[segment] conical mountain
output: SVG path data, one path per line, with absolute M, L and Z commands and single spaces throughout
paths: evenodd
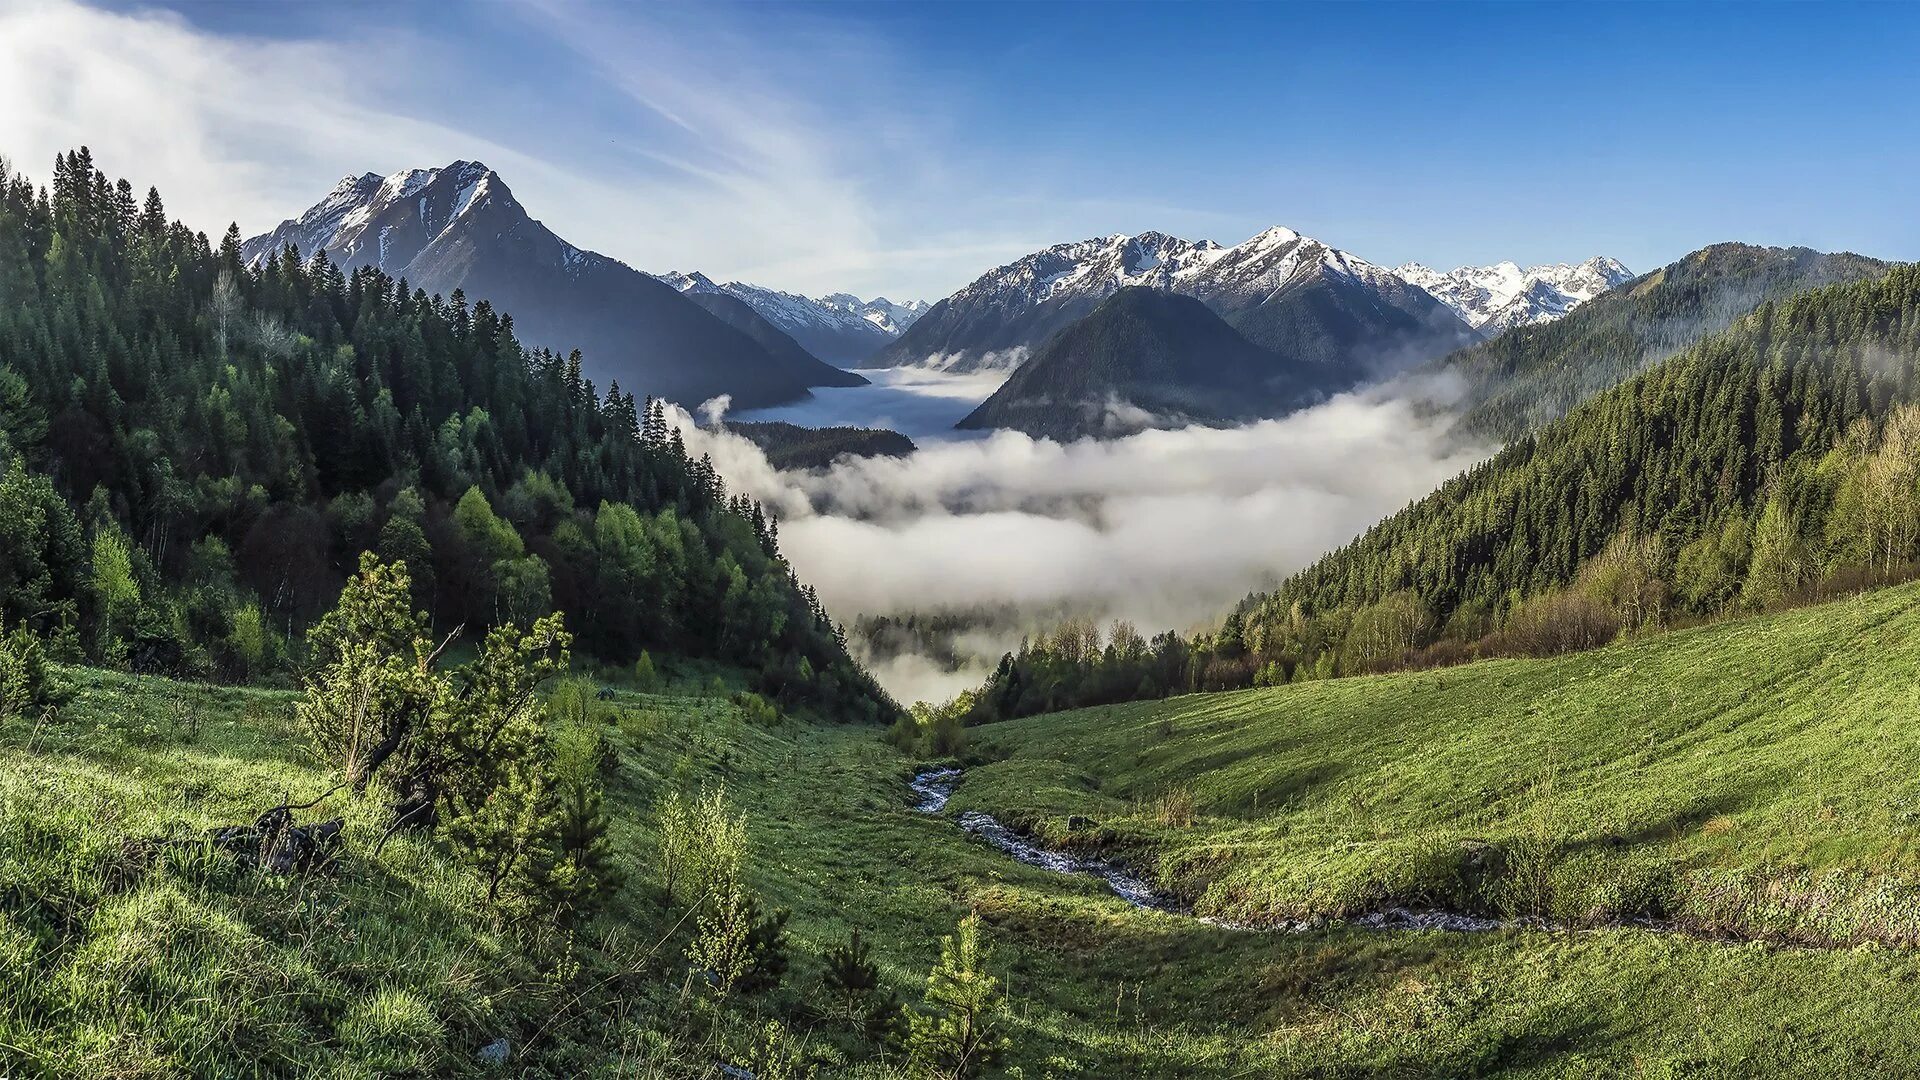
M 1253 344 L 1199 300 L 1180 294 L 1136 285 L 1115 293 L 1084 318 L 1059 331 L 992 396 L 957 426 L 964 428 L 1008 428 L 1056 440 L 1121 435 L 1146 428 L 1226 423 L 1277 415 L 1309 403 L 1327 389 L 1327 372 L 1321 367 L 1285 357 Z

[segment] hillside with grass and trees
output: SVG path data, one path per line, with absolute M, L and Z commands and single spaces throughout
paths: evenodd
M 1553 421 L 1193 637 L 1069 619 L 1008 655 L 978 692 L 901 710 L 849 654 L 846 635 L 780 555 L 778 524 L 686 449 L 669 406 L 583 377 L 580 355 L 522 346 L 507 311 L 289 249 L 244 261 L 235 229 L 216 244 L 97 169 L 84 149 L 61 155 L 45 188 L 0 167 L 0 1074 L 14 1076 L 964 1078 L 1909 1073 L 1920 1032 L 1908 1000 L 1920 923 L 1909 743 L 1920 551 L 1920 271 L 1762 254 L 1728 264 L 1757 307 Z M 856 645 L 878 658 L 962 632 L 989 613 L 862 622 Z M 880 431 L 811 440 L 770 429 L 795 455 L 898 450 Z M 1842 280 L 1785 296 L 1794 273 Z
M 1920 551 L 1920 414 L 1916 407 L 1915 356 L 1920 354 L 1920 272 L 1901 266 L 1872 279 L 1833 285 L 1763 304 L 1736 324 L 1573 409 L 1281 583 L 1240 602 L 1218 629 L 1187 640 L 1168 634 L 1150 648 L 1128 627 L 1107 634 L 1076 622 L 1035 637 L 1005 661 L 970 703 L 974 721 L 1200 690 L 1233 689 L 1400 668 L 1448 665 L 1484 656 L 1536 656 L 1597 647 L 1618 636 L 1803 603 L 1912 577 Z M 1566 325 L 1602 303 L 1598 300 L 1552 326 Z

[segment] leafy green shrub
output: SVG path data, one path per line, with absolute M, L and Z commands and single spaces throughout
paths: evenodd
M 664 797 L 659 810 L 660 870 L 663 887 L 670 901 L 675 896 L 677 888 L 684 883 L 694 904 L 723 892 L 739 879 L 748 848 L 745 817 L 734 812 L 723 789 L 707 789 L 694 801 L 673 790 Z
M 920 739 L 920 730 L 917 720 L 909 713 L 902 713 L 889 727 L 886 738 L 889 743 L 904 753 L 913 754 L 917 752 Z
M 780 721 L 781 717 L 778 709 L 762 695 L 750 692 L 741 692 L 733 696 L 734 705 L 739 708 L 743 719 L 747 722 L 762 727 L 775 727 Z
M 796 1039 L 791 1031 L 777 1020 L 768 1020 L 756 1035 L 753 1051 L 749 1058 L 750 1072 L 757 1080 L 809 1080 L 817 1074 L 814 1065 L 807 1057 L 804 1044 Z

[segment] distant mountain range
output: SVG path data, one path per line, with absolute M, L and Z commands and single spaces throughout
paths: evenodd
M 1331 393 L 1391 375 L 1482 339 L 1451 307 L 1390 271 L 1285 227 L 1274 227 L 1232 247 L 1154 232 L 1098 238 L 1053 246 L 992 270 L 938 304 L 862 366 L 923 365 L 945 370 L 1018 369 L 1002 389 L 962 422 L 962 427 L 1007 427 L 1056 438 L 1109 435 L 1150 426 L 1229 422 L 1279 415 Z M 1191 303 L 1151 303 L 1151 292 L 1181 298 Z
M 1483 267 L 1463 266 L 1442 274 L 1417 263 L 1404 264 L 1393 271 L 1397 276 L 1424 289 L 1458 314 L 1464 322 L 1490 337 L 1516 326 L 1546 323 L 1570 313 L 1575 307 L 1629 280 L 1634 276 L 1621 262 L 1600 255 L 1577 265 L 1551 264 L 1522 269 L 1510 260 Z
M 1276 226 L 1232 248 L 1155 232 L 1112 236 L 1056 245 L 997 268 L 932 307 L 915 325 L 861 366 L 871 368 L 917 363 L 957 371 L 1016 366 L 1053 334 L 1082 317 L 1120 289 L 1138 286 L 1185 294 L 1204 302 L 1252 343 L 1301 361 L 1334 365 L 1357 374 L 1395 369 L 1479 339 L 1479 335 L 1435 297 L 1377 266 L 1289 229 Z
M 243 245 L 243 257 L 254 263 L 292 244 L 304 258 L 321 248 L 343 268 L 371 264 L 427 292 L 448 295 L 461 288 L 472 303 L 484 299 L 513 316 L 521 340 L 562 351 L 580 348 L 585 369 L 602 387 L 616 381 L 628 392 L 662 397 L 691 407 L 726 394 L 736 409 L 772 405 L 804 398 L 811 387 L 859 385 L 866 380 L 823 362 L 747 305 L 708 307 L 615 259 L 575 247 L 528 215 L 499 176 L 478 162 L 458 161 L 444 167 L 348 177 L 311 209 Z
M 675 272 L 656 275 L 660 280 L 688 296 L 729 295 L 745 303 L 816 356 L 831 363 L 849 367 L 864 360 L 913 325 L 932 306 L 923 300 L 897 303 L 881 296 L 868 301 L 842 292 L 816 299 L 740 282 L 717 284 L 702 273 Z
M 1142 286 L 1128 286 L 1102 301 L 1093 312 L 1056 333 L 975 411 L 956 425 L 962 429 L 1007 428 L 1053 439 L 1125 435 L 1142 429 L 1253 420 L 1298 409 L 1343 381 L 1330 366 L 1286 357 L 1252 343 L 1200 300 L 1178 293 Z
M 724 394 L 738 410 L 792 402 L 816 387 L 861 385 L 867 380 L 842 366 L 877 368 L 911 364 L 955 371 L 1016 367 L 1037 360 L 962 422 L 965 427 L 1009 427 L 1058 438 L 1112 434 L 1151 425 L 1233 422 L 1287 412 L 1329 394 L 1425 364 L 1489 338 L 1538 330 L 1629 280 L 1628 270 L 1612 258 L 1523 269 L 1510 262 L 1438 273 L 1413 263 L 1391 271 L 1287 228 L 1274 227 L 1231 247 L 1154 232 L 1057 244 L 994 269 L 935 305 L 837 294 L 813 298 L 691 272 L 650 275 L 561 239 L 525 211 L 497 173 L 476 162 L 459 161 L 442 168 L 350 176 L 306 212 L 243 244 L 243 257 L 256 263 L 291 245 L 305 258 L 322 248 L 341 266 L 373 265 L 429 293 L 463 292 L 512 314 L 521 339 L 562 351 L 579 348 L 591 378 L 693 407 Z M 1475 383 L 1485 408 L 1513 388 Z M 1564 390 L 1593 380 L 1545 378 Z M 1554 387 L 1541 384 L 1541 398 L 1558 401 Z M 1670 335 L 1650 331 L 1650 341 L 1664 347 Z

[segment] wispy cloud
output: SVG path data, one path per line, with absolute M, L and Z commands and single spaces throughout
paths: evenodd
M 293 38 L 222 32 L 164 10 L 112 11 L 63 0 L 0 7 L 0 152 L 37 177 L 55 153 L 86 142 L 107 171 L 161 187 L 172 211 L 213 234 L 235 219 L 251 234 L 305 208 L 343 175 L 478 158 L 502 172 L 528 209 L 568 239 L 648 269 L 693 268 L 791 289 L 934 296 L 1048 237 L 1031 219 L 996 225 L 996 188 L 939 148 L 951 121 L 941 106 L 959 93 L 904 72 L 885 43 L 850 22 L 763 7 L 637 5 L 587 8 L 560 2 L 486 9 L 485 19 L 435 20 L 427 7 L 394 9 L 434 25 L 340 20 L 319 36 Z M 563 78 L 526 56 L 563 59 Z M 928 204 L 953 211 L 930 220 Z

